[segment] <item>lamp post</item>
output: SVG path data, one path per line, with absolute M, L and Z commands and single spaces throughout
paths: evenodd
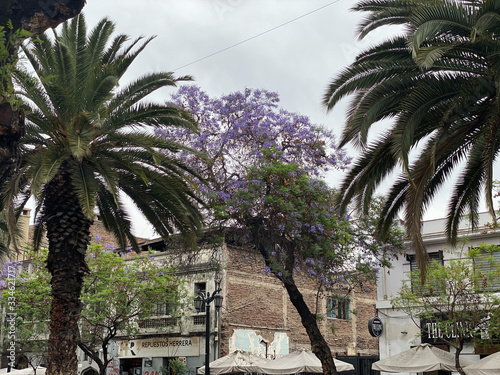
M 210 304 L 213 300 L 217 312 L 222 305 L 223 297 L 218 293 L 222 290 L 218 287 L 210 296 L 209 292 L 205 293 L 200 291 L 198 293 L 194 300 L 195 308 L 197 312 L 201 312 L 205 303 L 206 319 L 205 346 L 205 375 L 210 375 L 209 360 L 209 355 L 210 347 L 209 349 L 210 339 Z

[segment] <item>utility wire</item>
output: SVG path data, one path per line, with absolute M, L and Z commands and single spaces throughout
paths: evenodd
M 341 0 L 335 0 L 321 7 L 304 14 L 286 22 L 251 37 L 215 52 L 198 59 L 194 61 L 174 69 L 176 71 L 216 55 L 233 48 L 237 46 L 259 37 L 293 22 L 319 11 L 327 7 L 339 2 Z

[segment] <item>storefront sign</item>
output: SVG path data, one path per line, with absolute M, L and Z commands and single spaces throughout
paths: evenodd
M 467 323 L 457 322 L 453 323 L 446 321 L 434 321 L 425 319 L 421 319 L 421 323 L 422 339 L 421 338 L 422 343 L 443 344 L 447 341 L 452 341 L 459 335 L 465 338 L 465 341 L 470 341 L 474 334 L 477 334 L 473 328 L 469 327 Z
M 369 320 L 368 325 L 369 333 L 374 337 L 380 337 L 383 331 L 383 324 L 380 318 L 378 317 L 374 317 L 370 319 Z
M 119 358 L 128 358 L 135 357 L 139 358 L 146 357 L 168 357 L 191 356 L 198 356 L 200 353 L 200 337 L 154 337 L 154 338 L 131 340 L 124 340 L 119 342 Z

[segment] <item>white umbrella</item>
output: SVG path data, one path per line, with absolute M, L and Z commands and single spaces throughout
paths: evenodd
M 260 372 L 258 366 L 270 361 L 266 359 L 242 350 L 237 350 L 229 354 L 214 361 L 209 364 L 211 375 L 246 372 L 250 373 L 253 372 Z M 197 370 L 197 374 L 204 374 L 206 368 L 202 367 Z
M 294 374 L 302 372 L 315 373 L 323 373 L 321 362 L 311 350 L 301 348 L 299 350 L 271 361 L 260 367 L 261 372 L 265 374 L 279 375 L 284 374 Z M 354 365 L 335 359 L 334 358 L 335 365 L 338 372 L 349 371 L 354 370 Z
M 500 374 L 500 352 L 497 352 L 469 365 L 464 368 L 466 374 L 471 375 L 496 375 Z
M 422 344 L 415 347 L 376 362 L 372 363 L 372 370 L 375 370 L 394 373 L 407 372 L 426 372 L 442 370 L 443 371 L 457 371 L 455 364 L 455 355 L 451 353 L 428 344 Z M 463 368 L 473 362 L 469 359 L 461 358 L 460 361 Z

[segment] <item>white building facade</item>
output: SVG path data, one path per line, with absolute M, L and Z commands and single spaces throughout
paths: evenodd
M 401 289 L 404 280 L 409 281 L 410 270 L 417 268 L 413 250 L 410 246 L 403 255 L 392 261 L 392 268 L 382 268 L 377 281 L 377 301 L 376 305 L 377 313 L 383 324 L 383 330 L 379 340 L 380 359 L 392 356 L 424 342 L 435 344 L 440 348 L 454 352 L 454 348 L 447 347 L 445 344 L 423 332 L 407 314 L 400 310 L 395 309 L 391 301 L 397 296 Z M 500 245 L 500 229 L 493 230 L 491 226 L 492 218 L 488 213 L 481 213 L 479 219 L 479 225 L 475 232 L 471 230 L 468 222 L 461 223 L 459 234 L 461 240 L 457 246 L 453 247 L 448 243 L 444 232 L 446 220 L 440 219 L 425 221 L 422 226 L 422 237 L 428 254 L 431 260 L 435 260 L 445 265 L 452 259 L 458 259 L 463 258 L 469 248 L 477 247 L 481 243 Z M 467 344 L 462 352 L 463 356 L 475 361 L 480 359 L 482 352 L 471 344 Z

